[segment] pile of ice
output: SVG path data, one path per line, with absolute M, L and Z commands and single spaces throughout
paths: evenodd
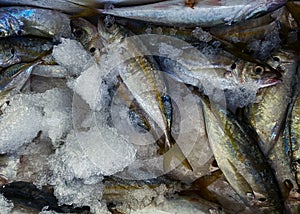
M 7 199 L 3 196 L 0 194 L 0 207 L 1 213 L 6 213 L 4 214 L 9 213 L 11 213 L 12 207 L 13 209 L 13 204 L 11 202 L 7 201 Z

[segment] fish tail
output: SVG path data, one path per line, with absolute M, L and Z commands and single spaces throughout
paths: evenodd
M 181 162 L 183 166 L 192 171 L 193 171 L 193 169 L 191 165 L 187 159 L 179 146 L 175 141 L 173 137 L 170 136 L 168 140 L 167 141 L 172 140 L 169 142 L 165 142 L 168 144 L 166 145 L 171 145 L 171 147 L 167 149 L 167 150 L 164 155 L 163 161 L 163 165 L 164 171 L 167 171 L 169 169 L 172 158 L 174 157 Z

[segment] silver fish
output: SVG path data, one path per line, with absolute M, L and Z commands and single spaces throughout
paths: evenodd
M 229 112 L 221 106 L 210 103 L 206 100 L 202 99 L 204 110 L 204 115 L 209 143 L 219 167 L 232 187 L 239 195 L 243 201 L 254 209 L 257 206 L 265 210 L 261 213 L 282 213 L 283 209 L 283 204 L 281 200 L 279 189 L 272 171 L 266 159 L 258 146 L 255 138 L 247 127 L 242 124 Z
M 296 72 L 295 54 L 285 51 L 280 51 L 273 54 L 273 58 L 274 58 L 278 61 L 280 69 L 284 71 L 283 74 L 282 83 L 268 88 L 263 89 L 259 94 L 259 101 L 253 104 L 250 108 L 252 109 L 250 113 L 251 120 L 251 124 L 257 131 L 262 141 L 261 140 L 262 145 L 260 145 L 265 155 L 267 155 L 278 139 L 279 135 L 283 128 L 283 124 L 285 120 L 288 106 L 292 96 L 292 92 L 291 88 L 294 83 L 294 76 Z
M 154 23 L 167 25 L 194 26 L 209 27 L 221 24 L 230 24 L 252 18 L 274 10 L 279 7 L 285 4 L 286 0 L 274 0 L 270 1 L 266 0 L 252 1 L 241 0 L 223 1 L 200 1 L 194 5 L 193 9 L 184 5 L 183 0 L 171 0 L 162 2 L 140 6 L 138 6 L 100 10 L 101 13 L 120 17 L 145 21 Z
M 150 57 L 146 58 L 141 54 L 141 50 L 146 48 L 138 38 L 128 39 L 124 42 L 125 38 L 131 34 L 131 33 L 115 23 L 112 23 L 111 20 L 105 19 L 104 23 L 101 19 L 98 24 L 99 33 L 103 40 L 104 46 L 109 49 L 109 45 L 124 45 L 121 47 L 113 47 L 112 49 L 122 50 L 121 56 L 120 53 L 118 61 L 123 61 L 123 63 L 119 73 L 124 83 L 143 110 L 146 112 L 163 132 L 165 137 L 164 153 L 164 169 L 168 170 L 172 157 L 174 156 L 184 164 L 188 168 L 192 170 L 192 168 L 179 147 L 171 135 L 171 125 L 166 115 L 167 113 L 163 103 L 163 96 L 167 95 L 167 89 L 162 76 L 154 59 Z
M 69 16 L 60 12 L 52 10 L 38 8 L 26 7 L 0 7 L 0 37 L 14 36 L 17 35 L 21 36 L 26 35 L 30 35 L 46 37 L 51 37 L 55 36 L 60 37 L 71 37 L 70 21 Z

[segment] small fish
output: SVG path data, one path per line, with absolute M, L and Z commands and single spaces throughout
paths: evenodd
M 201 98 L 202 102 L 207 134 L 209 139 L 209 143 L 219 167 L 232 187 L 246 204 L 250 205 L 253 209 L 257 206 L 265 210 L 265 213 L 283 213 L 283 203 L 281 199 L 280 192 L 273 173 L 266 159 L 258 146 L 255 138 L 244 124 L 240 123 L 235 117 L 234 115 L 219 105 L 210 103 L 205 98 Z
M 132 35 L 132 33 L 119 26 L 107 17 L 104 21 L 100 20 L 98 24 L 99 33 L 103 41 L 104 46 L 109 49 L 109 45 L 125 45 L 125 47 L 117 48 L 118 50 L 122 49 L 122 54 L 117 57 L 121 57 L 120 62 L 124 67 L 120 68 L 120 76 L 131 93 L 141 107 L 157 125 L 163 132 L 165 137 L 164 153 L 164 170 L 168 169 L 173 156 L 182 162 L 187 168 L 192 170 L 191 166 L 181 150 L 171 135 L 171 128 L 166 115 L 166 110 L 162 98 L 163 96 L 167 95 L 167 89 L 163 79 L 162 75 L 158 69 L 158 65 L 152 57 L 146 57 L 141 54 L 141 50 L 146 48 L 138 38 L 133 41 L 129 39 L 125 43 L 124 40 L 127 36 Z
M 0 7 L 0 37 L 17 36 L 31 35 L 35 36 L 48 37 L 68 37 L 68 38 L 72 36 L 70 26 L 70 20 L 69 16 L 58 11 L 38 8 L 28 7 Z
M 221 24 L 231 24 L 237 22 L 246 20 L 266 13 L 272 11 L 285 4 L 286 0 L 270 1 L 264 0 L 254 1 L 242 1 L 238 0 L 228 1 L 201 1 L 194 5 L 193 9 L 185 6 L 181 0 L 170 0 L 141 6 L 123 7 L 110 9 L 98 10 L 103 14 L 132 19 L 173 26 L 185 26 L 194 27 L 198 26 L 205 27 L 209 27 Z
M 19 37 L 11 37 L 9 38 L 1 38 L 0 41 L 0 67 L 7 67 L 14 64 L 21 62 L 31 62 L 48 54 L 51 53 L 53 46 L 52 42 L 46 39 L 39 38 Z

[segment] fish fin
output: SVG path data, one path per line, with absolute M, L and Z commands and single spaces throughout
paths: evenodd
M 184 166 L 188 169 L 192 171 L 193 171 L 193 169 L 189 162 L 178 145 L 177 143 L 171 145 L 173 146 L 166 152 L 165 153 L 163 157 L 164 157 L 163 164 L 164 171 L 167 171 L 169 169 L 171 161 L 173 157 L 177 158 L 182 164 Z
M 231 167 L 235 174 L 236 180 L 236 184 L 237 184 L 239 189 L 235 191 L 237 191 L 237 192 L 245 197 L 249 196 L 249 194 L 254 197 L 254 193 L 251 187 L 251 186 L 241 173 L 239 173 L 237 169 L 230 160 L 227 159 L 227 163 L 228 162 L 230 167 Z

